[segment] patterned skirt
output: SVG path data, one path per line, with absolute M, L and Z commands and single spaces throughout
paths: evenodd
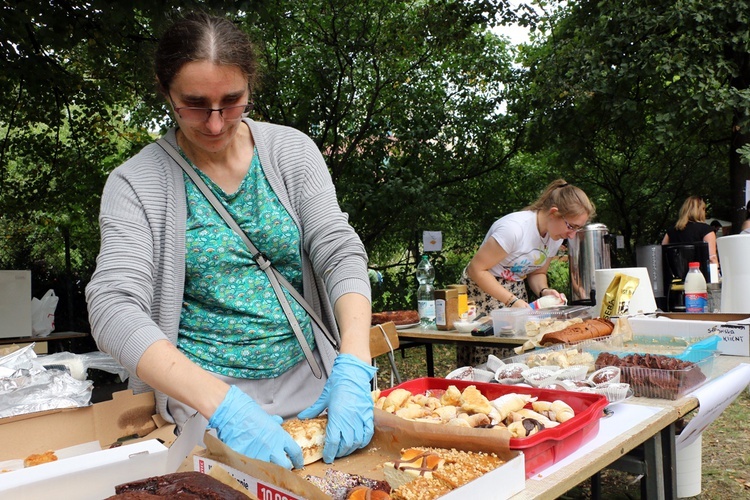
M 470 366 L 475 366 L 486 363 L 488 356 L 492 354 L 501 359 L 516 355 L 512 348 L 502 348 L 475 346 L 459 345 L 456 350 L 457 354 L 457 367 Z M 493 310 L 505 307 L 503 303 L 488 294 L 469 278 L 465 268 L 459 282 L 468 286 L 468 300 L 473 300 L 477 307 L 477 314 L 483 313 L 489 317 Z M 501 285 L 520 299 L 529 302 L 524 281 L 512 281 L 501 278 L 496 278 Z

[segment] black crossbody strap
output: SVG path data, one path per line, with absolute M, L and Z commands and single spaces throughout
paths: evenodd
M 306 300 L 286 279 L 272 264 L 265 254 L 261 253 L 218 199 L 197 173 L 185 160 L 174 147 L 162 138 L 157 141 L 158 145 L 167 152 L 188 175 L 210 203 L 231 229 L 235 231 L 247 246 L 254 260 L 267 276 L 291 327 L 303 351 L 307 361 L 315 377 L 321 379 L 322 371 L 314 357 L 309 344 L 303 334 L 299 323 L 292 310 L 288 300 L 283 292 L 284 287 L 292 296 L 306 311 L 334 348 L 338 350 L 338 343 Z

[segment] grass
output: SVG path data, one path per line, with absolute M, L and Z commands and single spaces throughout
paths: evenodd
M 700 495 L 692 498 L 703 500 L 736 499 L 750 499 L 750 392 L 745 391 L 704 431 L 702 455 L 702 491 Z M 634 500 L 641 499 L 639 478 L 623 472 L 606 469 L 601 474 L 602 498 L 618 500 Z M 427 376 L 425 346 L 409 348 L 395 354 L 397 366 L 403 381 Z M 435 376 L 442 377 L 456 368 L 455 346 L 440 344 L 435 344 L 433 349 Z M 385 355 L 376 359 L 380 369 L 378 375 L 379 388 L 390 387 L 390 366 Z M 584 482 L 561 497 L 566 500 L 590 499 L 589 483 Z

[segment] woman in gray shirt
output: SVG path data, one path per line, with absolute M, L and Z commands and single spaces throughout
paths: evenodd
M 156 50 L 155 67 L 159 89 L 173 109 L 177 126 L 164 137 L 198 173 L 248 236 L 313 308 L 339 342 L 337 351 L 294 299 L 288 299 L 315 358 L 308 361 L 265 275 L 239 237 L 227 226 L 186 174 L 160 146 L 152 143 L 111 173 L 103 192 L 100 217 L 101 249 L 87 295 L 92 333 L 100 349 L 117 359 L 131 374 L 130 386 L 137 391 L 154 389 L 160 414 L 180 427 L 195 410 L 205 417 L 225 443 L 240 453 L 289 467 L 302 467 L 302 451 L 279 424 L 286 417 L 312 418 L 327 409 L 328 419 L 324 460 L 330 462 L 368 444 L 373 432 L 373 406 L 369 386 L 374 373 L 369 353 L 370 293 L 365 249 L 338 204 L 332 180 L 321 155 L 310 138 L 294 129 L 245 119 L 257 77 L 255 54 L 247 36 L 228 20 L 201 14 L 190 14 L 167 29 Z M 325 368 L 321 379 L 313 377 L 308 362 Z

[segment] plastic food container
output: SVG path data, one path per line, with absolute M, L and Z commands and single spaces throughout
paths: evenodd
M 702 385 L 712 378 L 714 362 L 719 353 L 718 351 L 705 351 L 703 358 L 682 369 L 673 370 L 632 366 L 620 366 L 620 382 L 629 384 L 635 396 L 640 397 L 675 400 L 680 398 L 692 390 Z M 602 368 L 607 365 L 597 363 L 597 368 Z M 624 357 L 620 353 L 616 353 L 620 358 Z M 698 353 L 694 350 L 693 355 Z
M 444 379 L 440 378 L 419 378 L 401 384 L 393 388 L 380 392 L 383 397 L 397 387 L 408 390 L 413 394 L 423 394 L 429 391 L 444 391 L 452 384 L 462 391 L 470 385 L 474 385 L 485 397 L 492 400 L 509 393 L 529 394 L 541 400 L 553 401 L 560 399 L 572 407 L 576 414 L 573 418 L 555 427 L 547 429 L 525 438 L 511 438 L 509 442 L 510 449 L 524 452 L 526 477 L 530 477 L 547 467 L 561 460 L 595 437 L 598 432 L 603 410 L 609 403 L 605 396 L 597 394 L 562 391 L 549 389 Z
M 492 319 L 494 332 L 495 336 L 521 334 L 525 334 L 525 325 L 531 310 L 524 308 L 501 308 L 493 310 L 490 314 Z

